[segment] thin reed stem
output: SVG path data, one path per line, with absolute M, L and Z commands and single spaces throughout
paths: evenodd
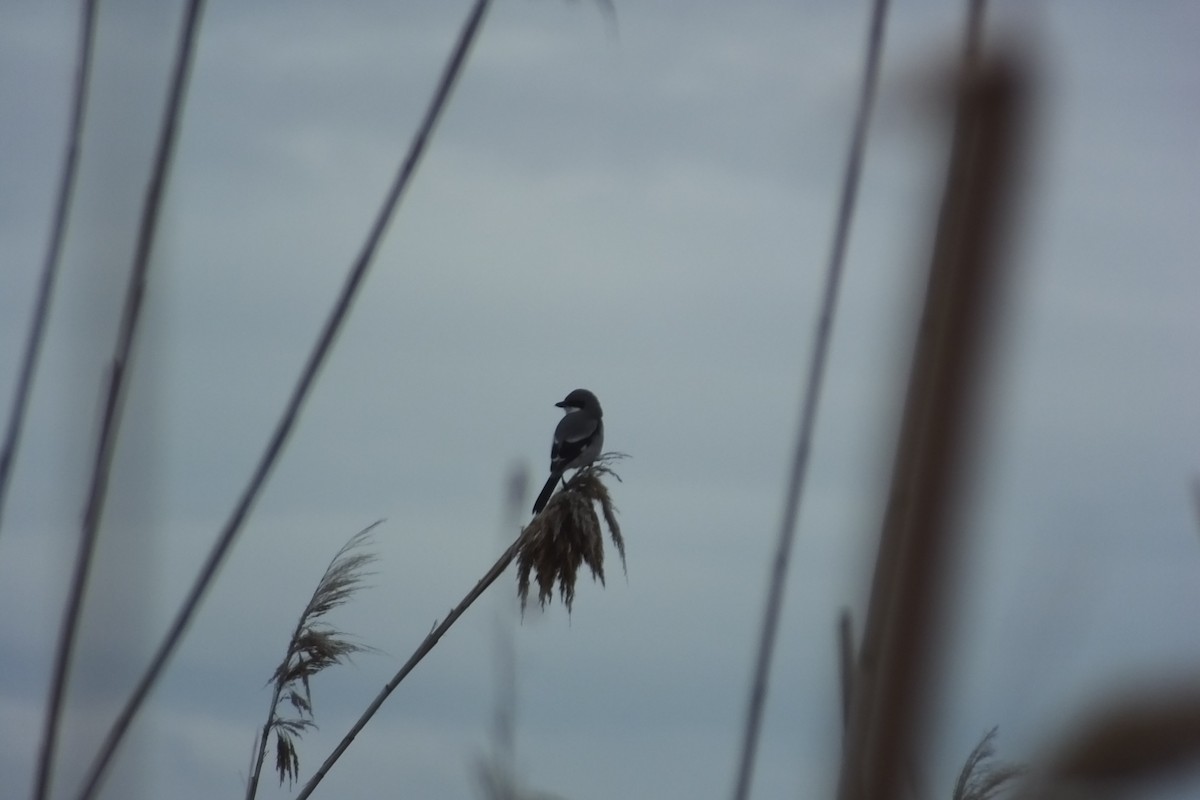
M 854 690 L 854 654 L 853 619 L 849 608 L 843 608 L 839 616 L 838 635 L 838 642 L 839 670 L 842 706 L 844 737 L 849 728 Z
M 503 783 L 496 788 L 501 797 L 515 798 L 516 766 L 515 756 L 516 742 L 517 686 L 516 651 L 514 637 L 517 605 L 510 596 L 501 602 L 495 608 L 494 633 L 495 696 L 492 735 L 492 751 L 490 761 L 481 763 L 481 773 Z M 505 538 L 512 529 L 519 526 L 528 492 L 529 474 L 525 467 L 515 467 L 510 474 L 501 535 Z M 485 798 L 489 787 L 493 784 L 485 784 Z
M 305 800 L 312 792 L 390 695 L 419 662 L 434 648 L 440 639 L 461 616 L 506 569 L 512 562 L 525 542 L 532 527 L 527 527 L 443 621 L 432 630 L 400 669 L 379 693 L 296 797 L 295 800 Z
M 175 149 L 202 4 L 199 0 L 193 0 L 185 10 L 151 175 L 144 200 L 135 250 L 116 344 L 111 364 L 99 439 L 96 448 L 75 565 L 57 646 L 39 757 L 38 777 L 34 792 L 36 800 L 49 798 L 52 772 L 63 707 L 87 584 L 104 507 L 111 467 L 116 447 L 128 381 L 131 358 L 140 319 L 148 269 L 157 230 L 158 217 Z
M 762 624 L 758 653 L 749 699 L 738 771 L 733 793 L 734 800 L 746 800 L 749 796 L 774 647 L 799 509 L 804 489 L 816 417 L 830 344 L 846 249 L 859 185 L 867 133 L 875 96 L 884 38 L 887 0 L 875 0 L 867 39 L 866 60 L 851 144 L 847 158 L 822 302 L 812 349 L 802 405 L 800 424 Z
M 268 741 L 277 716 L 278 705 L 283 689 L 283 683 L 275 680 L 267 718 L 259 735 L 258 747 L 256 749 L 254 766 L 247 784 L 246 800 L 253 800 L 256 796 Z
M 92 765 L 80 800 L 94 797 L 104 773 L 123 737 L 183 636 L 218 570 L 232 545 L 284 447 L 320 370 L 347 316 L 387 228 L 419 163 L 464 64 L 488 5 L 488 0 L 477 0 L 466 20 L 423 119 L 393 182 L 302 372 L 284 411 L 251 478 L 148 667 L 109 732 L 96 759 Z
M 1200 523 L 1200 478 L 1198 478 L 1193 481 L 1192 488 L 1194 505 L 1197 516 L 1197 522 Z
M 96 0 L 82 0 L 78 48 L 79 52 L 72 98 L 66 150 L 52 225 L 31 322 L 0 459 L 0 529 L 3 522 L 3 513 L 23 427 L 25 415 L 35 376 L 66 235 L 76 180 L 90 81 L 95 35 Z

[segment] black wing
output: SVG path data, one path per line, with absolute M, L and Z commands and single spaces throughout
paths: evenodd
M 600 424 L 600 420 L 578 411 L 565 415 L 556 428 L 551 450 L 551 469 L 573 462 L 589 446 Z

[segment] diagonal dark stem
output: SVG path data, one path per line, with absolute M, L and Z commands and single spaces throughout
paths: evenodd
M 75 187 L 90 80 L 95 34 L 95 18 L 96 0 L 83 0 L 79 33 L 79 53 L 71 107 L 67 145 L 55 211 L 35 305 L 0 459 L 0 527 L 2 527 L 4 507 L 18 449 L 26 411 L 35 375 L 69 221 L 69 214 Z
M 312 792 L 394 690 L 412 670 L 433 648 L 447 631 L 482 594 L 507 568 L 517 555 L 524 542 L 527 533 L 523 532 L 446 618 L 430 632 L 402 667 L 384 687 L 297 796 L 294 800 L 305 800 Z
M 762 625 L 759 646 L 744 730 L 741 754 L 733 796 L 737 800 L 746 800 L 749 795 L 774 646 L 799 508 L 804 488 L 816 416 L 828 353 L 847 243 L 856 200 L 867 132 L 875 94 L 883 45 L 888 0 L 875 0 L 868 35 L 866 61 L 851 145 L 848 155 L 820 314 L 810 359 L 802 406 L 801 419 Z
M 380 243 L 430 139 L 466 59 L 488 5 L 487 0 L 477 0 L 465 23 L 418 130 L 324 326 L 282 415 L 248 484 L 208 556 L 187 596 L 144 674 L 110 730 L 91 768 L 80 800 L 92 799 L 119 744 L 187 629 L 206 592 L 233 543 L 283 449 L 310 391 L 360 288 Z
M 150 179 L 144 200 L 135 250 L 115 349 L 109 375 L 99 439 L 97 444 L 75 564 L 56 652 L 39 757 L 38 776 L 33 797 L 43 800 L 49 796 L 54 757 L 75 643 L 98 532 L 103 513 L 112 461 L 115 451 L 127 387 L 127 381 L 144 295 L 147 274 L 157 229 L 157 222 L 174 152 L 202 3 L 195 0 L 185 10 L 173 71 Z M 95 9 L 85 9 L 90 22 Z
M 273 727 L 278 716 L 278 705 L 284 684 L 281 679 L 276 679 L 267 718 L 261 731 L 257 749 L 254 767 L 247 785 L 246 800 L 252 800 L 256 795 L 260 779 L 262 766 L 264 762 L 267 744 Z

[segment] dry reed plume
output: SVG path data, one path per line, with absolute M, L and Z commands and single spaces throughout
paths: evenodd
M 363 585 L 363 580 L 370 574 L 365 570 L 378 557 L 362 549 L 370 543 L 370 532 L 381 522 L 377 522 L 352 537 L 341 547 L 328 566 L 300 617 L 289 641 L 286 654 L 272 676 L 274 688 L 269 714 L 258 740 L 255 765 L 247 787 L 247 800 L 255 797 L 270 734 L 275 733 L 276 769 L 281 785 L 286 778 L 290 785 L 298 777 L 299 763 L 296 742 L 308 728 L 314 727 L 310 679 L 325 669 L 345 661 L 356 652 L 366 651 L 371 649 L 349 641 L 344 633 L 321 621 L 329 612 L 347 602 Z
M 597 504 L 625 569 L 624 543 L 610 494 L 600 478 L 610 475 L 620 481 L 619 476 L 607 466 L 608 462 L 621 458 L 623 454 L 609 453 L 592 465 L 579 470 L 566 486 L 552 496 L 545 508 L 526 528 L 518 556 L 518 590 L 523 611 L 527 603 L 531 573 L 538 586 L 538 599 L 541 607 L 551 600 L 557 583 L 561 600 L 571 611 L 579 568 L 586 564 L 595 579 L 605 584 L 603 538 Z
M 607 453 L 591 466 L 579 471 L 533 520 L 476 584 L 440 623 L 436 624 L 405 663 L 387 683 L 297 795 L 295 800 L 306 800 L 390 695 L 436 645 L 449 629 L 516 558 L 519 563 L 518 586 L 523 606 L 528 594 L 530 571 L 536 569 L 542 605 L 552 596 L 555 581 L 560 580 L 560 591 L 569 610 L 574 596 L 574 580 L 586 549 L 588 562 L 596 577 L 603 578 L 599 523 L 591 503 L 598 501 L 624 566 L 624 546 L 610 496 L 600 480 L 603 475 L 618 477 L 606 464 L 625 455 L 617 453 Z
M 983 737 L 969 755 L 959 775 L 953 795 L 953 800 L 995 800 L 1003 789 L 1026 771 L 1021 765 L 994 761 L 995 752 L 994 741 L 999 727 L 993 727 Z

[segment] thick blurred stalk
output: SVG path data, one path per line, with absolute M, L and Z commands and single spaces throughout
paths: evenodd
M 839 800 L 885 800 L 898 795 L 919 741 L 920 717 L 938 614 L 955 504 L 970 447 L 972 402 L 985 359 L 988 324 L 996 298 L 1005 207 L 1018 154 L 1016 144 L 1024 82 L 1013 60 L 984 57 L 959 85 L 951 163 L 940 216 L 910 381 L 861 649 L 854 679 L 851 713 L 839 784 Z

